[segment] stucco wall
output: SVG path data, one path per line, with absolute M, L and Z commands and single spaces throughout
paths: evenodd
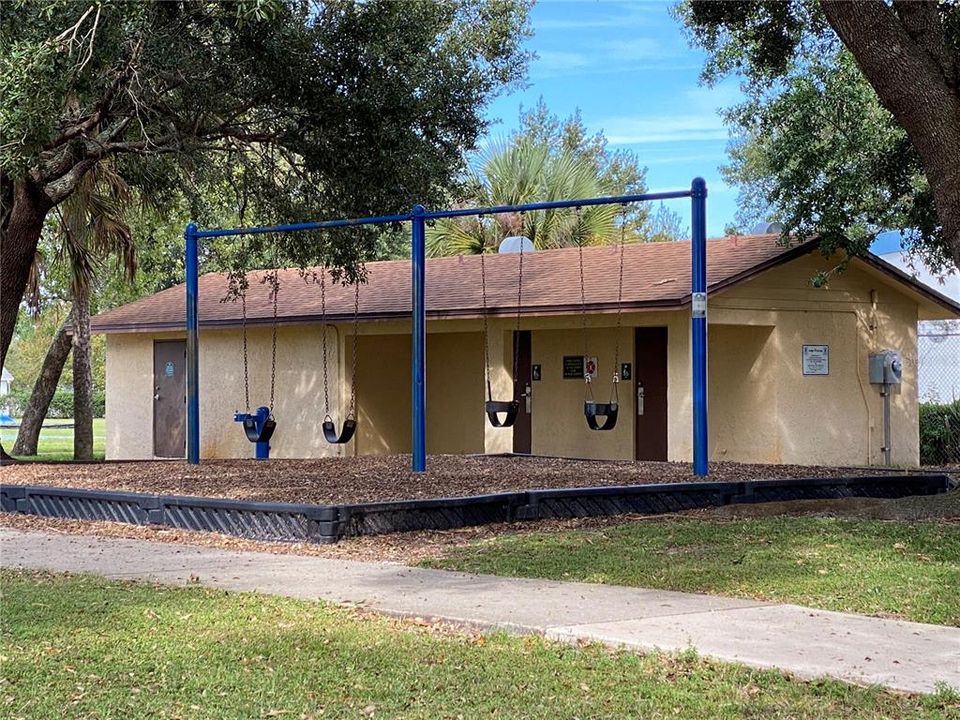
M 867 378 L 867 353 L 889 347 L 902 351 L 905 360 L 903 390 L 893 398 L 893 462 L 908 465 L 918 462 L 916 355 L 917 300 L 871 270 L 855 266 L 831 280 L 829 289 L 812 289 L 809 280 L 816 272 L 832 266 L 818 256 L 808 256 L 765 273 L 738 287 L 711 295 L 709 315 L 710 459 L 815 464 L 879 464 L 882 460 L 882 400 Z M 318 325 L 279 328 L 276 403 L 278 429 L 272 444 L 275 457 L 313 457 L 334 454 L 410 452 L 409 323 L 364 324 L 359 347 L 359 426 L 356 441 L 347 447 L 328 447 L 318 431 L 323 412 Z M 583 381 L 561 379 L 562 356 L 583 352 L 580 317 L 525 318 L 521 326 L 532 333 L 532 363 L 542 365 L 543 379 L 533 385 L 532 449 L 539 454 L 630 459 L 633 455 L 634 383 L 621 383 L 621 414 L 617 429 L 605 433 L 589 432 L 583 419 Z M 512 430 L 491 428 L 483 417 L 483 352 L 480 320 L 430 321 L 428 340 L 428 452 L 503 452 L 512 449 Z M 152 340 L 176 335 L 117 334 L 107 337 L 107 454 L 111 458 L 152 456 Z M 247 457 L 253 453 L 231 416 L 243 403 L 240 332 L 204 330 L 201 337 L 201 451 L 204 457 Z M 688 462 L 692 456 L 688 310 L 624 313 L 620 332 L 621 362 L 634 362 L 633 328 L 639 325 L 668 327 L 668 459 Z M 491 380 L 496 398 L 512 394 L 511 317 L 490 319 Z M 608 398 L 616 317 L 608 314 L 589 317 L 589 354 L 599 357 L 599 377 L 593 389 L 598 402 Z M 251 401 L 255 406 L 268 400 L 270 328 L 250 329 Z M 830 375 L 802 376 L 801 348 L 805 343 L 830 345 Z M 330 382 L 339 378 L 339 361 L 349 356 L 351 339 L 330 333 Z M 349 391 L 346 384 L 331 393 L 334 415 Z
M 105 412 L 106 440 L 105 454 L 107 459 L 149 459 L 153 457 L 153 340 L 164 337 L 139 334 L 111 334 L 106 337 L 105 386 Z
M 410 414 L 411 410 L 410 385 L 410 337 L 403 335 L 360 336 L 357 349 L 358 397 L 358 423 L 355 444 L 355 453 L 363 455 L 379 455 L 410 452 Z
M 857 265 L 832 278 L 828 288 L 812 288 L 808 280 L 817 272 L 834 266 L 819 256 L 808 256 L 763 274 L 751 281 L 713 298 L 710 311 L 711 437 L 711 456 L 806 464 L 880 464 L 882 460 L 882 402 L 878 388 L 868 383 L 868 353 L 887 348 L 899 350 L 905 358 L 902 389 L 892 400 L 893 462 L 908 465 L 919 463 L 917 391 L 915 353 L 918 304 L 885 279 Z M 717 434 L 725 419 L 716 385 L 723 382 L 723 372 L 740 361 L 737 343 L 725 351 L 722 343 L 713 342 L 727 324 L 773 327 L 759 359 L 762 372 L 754 374 L 748 391 L 758 398 L 751 403 L 761 409 L 756 422 L 742 426 L 746 432 L 726 435 L 721 442 Z M 829 376 L 802 375 L 802 345 L 823 343 L 831 348 Z
M 618 391 L 620 406 L 618 423 L 612 431 L 592 431 L 587 427 L 583 413 L 585 386 L 583 379 L 562 379 L 562 357 L 583 354 L 584 343 L 581 331 L 562 330 L 535 330 L 531 333 L 532 363 L 542 365 L 542 380 L 532 384 L 532 452 L 538 454 L 593 458 L 632 458 L 634 438 L 633 422 L 634 402 L 632 383 L 626 381 Z M 616 328 L 588 330 L 587 354 L 597 357 L 597 379 L 591 384 L 594 398 L 597 402 L 608 402 L 611 396 Z M 633 328 L 620 328 L 620 363 L 633 361 Z
M 734 459 L 740 461 L 768 463 L 780 462 L 780 429 L 776 420 L 779 411 L 777 390 L 781 375 L 775 361 L 776 354 L 770 347 L 775 328 L 768 326 L 735 326 L 715 325 L 709 328 L 709 347 L 708 360 L 709 376 L 708 389 L 710 458 L 714 460 Z
M 428 371 L 427 380 L 427 445 L 429 453 L 483 453 L 483 361 L 481 333 L 447 333 L 429 333 L 427 340 Z M 411 451 L 410 335 L 377 334 L 361 336 L 358 348 L 358 397 L 359 419 L 356 444 L 356 453 L 379 455 Z
M 270 444 L 273 457 L 313 457 L 335 455 L 344 451 L 323 442 L 319 427 L 323 417 L 322 352 L 320 328 L 314 325 L 278 328 L 274 414 L 279 424 Z M 157 335 L 121 334 L 108 336 L 106 377 L 107 395 L 107 458 L 149 459 L 153 452 L 153 343 L 155 339 L 175 339 L 178 334 Z M 244 410 L 242 335 L 236 330 L 205 330 L 201 332 L 200 381 L 202 390 L 200 406 L 201 456 L 207 458 L 250 457 L 254 448 L 246 439 L 239 424 L 233 421 L 234 411 Z M 248 330 L 250 401 L 253 407 L 269 404 L 271 330 L 255 327 Z M 340 402 L 338 342 L 336 328 L 331 328 L 328 334 L 328 369 L 331 386 L 331 408 L 336 412 Z

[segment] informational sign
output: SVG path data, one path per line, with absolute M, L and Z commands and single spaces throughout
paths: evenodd
M 691 297 L 691 314 L 693 318 L 706 318 L 707 314 L 707 292 L 694 292 Z
M 173 378 L 175 371 L 175 367 L 173 361 L 169 361 L 165 363 L 164 370 L 164 374 L 169 378 Z
M 585 356 L 563 356 L 562 375 L 563 379 L 576 379 L 583 380 L 588 372 L 592 380 L 597 377 L 597 356 Z
M 542 377 L 542 368 L 540 364 L 533 364 L 531 367 L 531 380 L 536 382 L 537 381 L 541 381 Z
M 562 375 L 563 379 L 578 379 L 582 380 L 584 377 L 584 356 L 579 355 L 573 356 L 563 356 L 562 363 Z
M 625 381 L 632 379 L 632 367 L 631 363 L 622 363 L 620 371 L 620 379 Z
M 819 375 L 824 376 L 829 374 L 829 345 L 802 345 L 802 374 L 806 376 L 810 375 L 814 376 Z
M 597 376 L 597 358 L 588 356 L 584 359 L 586 360 L 585 373 L 590 376 L 591 380 L 595 379 Z

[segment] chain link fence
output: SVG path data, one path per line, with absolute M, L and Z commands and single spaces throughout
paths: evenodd
M 917 350 L 917 366 L 920 407 L 920 448 L 921 464 L 928 465 L 960 464 L 960 322 L 955 321 L 920 322 Z

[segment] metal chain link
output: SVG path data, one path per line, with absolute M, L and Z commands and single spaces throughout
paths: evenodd
M 244 385 L 245 410 L 249 414 L 250 409 L 249 388 L 248 351 L 247 326 L 246 293 L 246 276 L 244 275 L 243 283 L 240 296 L 242 311 L 242 345 L 243 363 Z
M 271 367 L 270 392 L 269 412 L 272 417 L 273 412 L 275 395 L 277 346 L 277 334 L 278 328 L 277 323 L 278 305 L 279 283 L 279 271 L 275 268 L 272 275 L 272 334 Z
M 583 345 L 583 353 L 582 357 L 585 386 L 585 395 L 589 401 L 593 401 L 593 397 L 590 374 L 587 369 L 588 345 L 587 317 L 585 297 L 584 263 L 583 256 L 583 240 L 581 236 L 582 214 L 582 208 L 578 206 L 575 208 L 576 220 L 576 226 L 575 230 L 578 250 L 580 290 L 581 298 L 581 330 Z
M 321 308 L 322 357 L 323 379 L 324 405 L 325 417 L 329 417 L 329 399 L 328 366 L 327 331 L 328 327 L 326 316 L 325 285 L 326 268 L 324 265 L 320 272 Z
M 525 212 L 520 212 L 520 236 L 521 236 L 519 257 L 518 276 L 517 310 L 516 319 L 516 331 L 514 337 L 514 347 L 513 378 L 515 389 L 519 382 L 519 359 L 520 349 L 519 335 L 521 328 L 521 320 L 522 298 L 524 245 L 523 241 L 525 229 Z
M 613 375 L 612 402 L 618 402 L 618 385 L 621 379 L 619 359 L 622 324 L 622 303 L 624 268 L 624 262 L 626 235 L 627 207 L 625 203 L 621 208 L 621 218 L 619 252 L 619 272 L 617 305 Z
M 490 377 L 489 327 L 487 308 L 487 296 L 485 266 L 485 244 L 481 248 L 480 258 L 481 268 L 482 304 L 483 335 L 485 373 L 485 381 L 487 392 L 487 399 L 492 401 L 492 393 Z M 480 216 L 481 222 L 484 216 Z
M 359 337 L 359 308 L 360 282 L 359 277 L 355 281 L 353 328 L 352 359 L 351 376 L 351 392 L 348 412 L 347 417 L 355 417 L 357 389 L 357 361 L 358 353 L 357 349 Z

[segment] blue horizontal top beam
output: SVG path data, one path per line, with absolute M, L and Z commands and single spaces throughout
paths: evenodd
M 660 192 L 631 195 L 565 200 L 547 201 L 517 205 L 507 205 L 477 208 L 469 208 L 434 211 L 426 211 L 423 216 L 427 219 L 434 219 L 481 215 L 491 215 L 512 212 L 527 212 L 541 210 L 569 208 L 616 204 L 627 204 L 635 202 L 683 198 L 692 196 L 690 190 Z
M 283 233 L 366 225 L 378 225 L 409 221 L 411 216 L 407 213 L 399 215 L 378 216 L 354 219 L 345 219 L 317 222 L 298 223 L 270 226 L 243 228 L 204 230 L 197 230 L 197 237 L 204 238 L 209 238 L 244 235 L 254 235 L 274 233 Z
M 663 200 L 691 197 L 691 190 L 679 190 L 629 195 L 538 202 L 518 205 L 506 205 L 476 208 L 466 208 L 423 212 L 422 217 L 427 220 L 458 217 L 492 215 L 513 212 L 528 212 L 540 210 L 569 208 Z M 196 230 L 196 238 L 211 238 L 232 236 L 295 232 L 367 225 L 381 225 L 409 221 L 413 218 L 411 213 L 394 215 L 376 216 L 362 218 L 300 223 L 258 227 L 225 229 Z

